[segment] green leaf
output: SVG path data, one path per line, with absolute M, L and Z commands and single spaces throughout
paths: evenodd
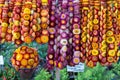
M 34 79 L 37 80 L 50 80 L 51 74 L 49 74 L 49 71 L 48 73 L 45 69 L 41 69 L 43 70 L 40 70 Z

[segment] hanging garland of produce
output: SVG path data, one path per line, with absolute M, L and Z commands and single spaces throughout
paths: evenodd
M 12 41 L 13 41 L 18 45 L 22 43 L 21 38 L 21 27 L 20 23 L 22 23 L 20 21 L 21 17 L 20 16 L 22 15 L 20 15 L 22 7 L 22 5 L 21 7 L 22 2 L 16 1 L 15 0 L 14 5 L 12 17 L 12 23 L 13 21 L 12 30 L 12 36 L 13 34 Z
M 113 8 L 113 2 L 111 1 L 107 1 L 107 24 L 106 31 L 107 29 L 106 36 L 107 50 L 106 48 L 107 51 L 107 55 L 106 53 L 107 59 L 107 65 L 109 65 L 114 62 L 115 59 L 113 58 L 116 56 L 116 52 L 115 47 L 116 49 L 115 40 L 115 33 L 114 29 L 113 16 L 113 11 L 112 6 Z
M 120 21 L 120 4 L 119 0 L 117 0 L 117 4 L 116 2 L 117 6 L 117 27 L 116 28 L 117 32 L 116 30 L 117 35 L 115 36 L 116 40 L 116 42 L 120 48 L 120 23 L 119 25 Z M 118 51 L 117 54 L 118 58 L 120 55 L 120 51 Z
M 59 34 L 59 40 L 58 44 L 59 48 L 59 54 L 57 62 L 58 62 L 56 66 L 61 69 L 65 67 L 67 64 L 66 56 L 70 54 L 68 54 L 69 50 L 68 52 L 69 48 L 68 45 L 69 47 L 69 41 L 68 43 L 69 39 L 69 20 L 68 5 L 68 0 L 64 0 L 66 1 L 62 0 L 61 3 L 60 18 L 59 17 L 60 23 L 60 25 L 57 25 L 60 27 L 58 31 L 60 32 L 58 32 Z
M 21 40 L 27 43 L 33 42 L 32 41 L 31 35 L 29 35 L 30 27 L 30 20 L 29 22 L 31 13 L 31 9 L 32 5 L 31 7 L 31 2 L 26 2 L 22 4 L 25 6 L 22 6 L 22 10 L 20 11 L 22 12 L 21 15 L 21 24 L 20 22 L 21 26 Z
M 72 29 L 73 31 L 73 15 L 74 7 L 73 3 L 74 5 L 73 0 L 68 0 L 68 7 L 69 21 L 69 32 L 70 30 L 69 35 L 69 42 L 68 40 L 69 45 L 72 45 L 73 44 L 72 41 L 73 36 L 72 31 L 73 33 Z M 73 46 L 69 46 L 69 51 L 68 55 L 64 55 L 68 57 L 66 57 L 68 64 L 68 65 L 72 65 L 70 66 L 74 65 L 73 62 L 72 58 L 73 60 L 72 55 L 73 57 Z
M 93 2 L 93 18 L 92 22 L 93 24 L 93 28 L 91 34 L 92 34 L 91 37 L 91 41 L 92 39 L 91 43 L 92 47 L 91 48 L 89 57 L 88 64 L 89 67 L 93 67 L 96 66 L 96 65 L 98 61 L 99 49 L 98 45 L 99 47 L 99 43 L 100 39 L 98 38 L 100 38 L 99 34 L 99 30 L 100 26 L 99 28 L 100 24 L 99 26 L 100 20 L 99 22 L 100 14 L 99 16 L 100 8 L 100 1 L 98 0 L 94 1 Z M 97 46 L 94 46 L 95 45 Z
M 73 52 L 72 50 L 73 54 L 73 62 L 72 60 L 73 64 L 74 65 L 79 64 L 80 60 L 80 32 L 81 34 L 80 27 L 81 27 L 80 24 L 80 3 L 81 2 L 77 1 L 74 0 L 73 3 L 73 18 L 72 22 L 73 20 L 72 27 L 72 35 L 73 33 L 72 42 L 72 46 L 73 50 L 72 48 Z
M 35 51 L 37 50 L 30 47 L 24 46 L 20 46 L 22 47 L 17 48 L 14 52 L 12 57 L 11 58 L 12 65 L 17 71 L 21 69 L 32 69 L 37 67 L 39 63 L 39 59 L 40 59 L 37 51 Z
M 4 43 L 6 39 L 6 34 L 7 36 L 6 32 L 7 34 L 8 24 L 9 26 L 8 21 L 8 15 L 7 14 L 9 10 L 8 6 L 8 2 L 7 2 L 3 0 L 3 1 L 0 2 L 1 4 L 1 8 L 0 6 L 1 12 L 0 11 L 1 17 L 0 15 L 1 19 L 1 22 L 0 20 L 1 26 L 0 24 L 1 30 L 1 38 L 0 42 L 3 43 Z M 6 2 L 6 3 L 5 4 L 5 2 Z
M 86 44 L 87 40 L 87 27 L 88 21 L 87 23 L 88 17 L 87 17 L 89 6 L 88 7 L 88 3 L 89 5 L 88 0 L 86 1 L 82 0 L 84 1 L 81 1 L 81 6 L 82 4 L 81 9 L 82 13 L 80 14 L 82 15 L 81 18 L 81 37 L 80 35 L 81 38 L 80 45 L 81 43 L 80 48 L 81 52 L 80 56 L 80 60 L 81 62 L 85 62 L 86 56 L 86 49 L 87 45 L 86 47 L 87 42 Z
M 36 0 L 36 3 L 35 1 L 34 6 L 35 10 L 33 12 L 37 12 L 35 14 L 33 13 L 34 15 L 33 16 L 33 20 L 31 24 L 29 24 L 33 27 L 32 28 L 31 32 L 33 32 L 33 36 L 35 36 L 35 41 L 40 44 L 41 44 L 41 36 L 40 38 L 41 30 L 41 25 L 40 27 L 41 20 L 40 16 L 42 15 L 40 15 L 41 9 L 41 4 L 40 0 Z M 37 21 L 37 24 L 33 22 Z M 34 33 L 35 31 L 35 35 Z
M 55 13 L 56 7 L 56 2 L 57 1 L 53 0 L 51 2 L 50 14 L 50 18 L 48 19 L 50 19 L 49 30 L 48 28 L 49 34 L 49 38 L 48 47 L 48 51 L 46 59 L 47 59 L 47 68 L 49 69 L 53 69 L 54 64 L 54 60 L 55 48 L 54 50 L 55 44 L 55 39 L 56 27 L 55 29 L 56 25 L 56 16 L 55 18 L 56 11 Z
M 93 45 L 94 43 L 92 41 L 93 32 L 94 28 L 93 23 L 93 16 L 94 18 L 93 13 L 93 11 L 94 7 L 93 9 L 94 3 L 93 5 L 93 0 L 89 1 L 87 1 L 86 4 L 86 8 L 84 9 L 86 9 L 88 14 L 85 15 L 87 15 L 86 18 L 87 18 L 86 23 L 87 21 L 86 30 L 86 53 L 84 59 L 87 65 L 87 66 L 92 67 L 93 65 L 93 61 L 95 60 L 92 61 L 91 53 L 91 49 L 94 48 Z M 98 46 L 94 47 L 97 48 L 97 47 Z
M 49 21 L 49 7 L 48 0 L 42 0 L 41 5 L 41 13 L 40 11 L 41 17 L 41 24 L 40 25 L 42 30 L 41 33 L 41 37 L 40 35 L 41 39 L 41 43 L 47 43 L 49 41 L 48 32 L 47 27 L 48 29 Z M 44 1 L 45 1 L 45 2 L 44 3 Z
M 117 1 L 113 1 L 113 9 L 112 7 L 113 11 L 113 16 L 112 14 L 113 18 L 113 24 L 114 30 L 115 36 L 114 34 L 115 40 L 114 44 L 115 46 L 115 53 L 114 60 L 115 58 L 114 63 L 118 62 L 119 58 L 117 55 L 117 54 L 119 50 L 118 49 L 118 44 L 120 43 L 117 43 L 116 35 L 120 34 L 118 32 L 119 30 L 117 28 L 117 16 L 115 15 L 118 15 L 118 5 Z
M 106 6 L 106 1 L 101 1 L 101 8 L 100 21 L 100 35 L 101 37 L 99 45 L 100 51 L 99 58 L 101 65 L 105 65 L 107 62 L 107 55 L 106 57 L 107 51 L 106 52 L 107 49 L 106 36 L 106 26 L 107 28 L 106 22 L 107 19 L 106 16 L 107 7 L 106 9 L 107 4 Z
M 12 24 L 13 26 L 12 18 L 13 12 L 12 14 L 13 10 L 14 6 L 13 7 L 14 3 L 13 5 L 14 2 L 10 1 L 8 3 L 9 9 L 8 16 L 9 20 L 8 23 L 8 27 L 6 35 L 6 43 L 7 41 L 10 42 L 12 41 L 13 34 L 12 36 Z
M 60 34 L 59 33 L 60 29 L 59 31 L 60 25 L 60 17 L 61 11 L 61 7 L 62 3 L 61 5 L 62 1 L 58 1 L 57 3 L 56 1 L 55 11 L 54 9 L 55 13 L 54 13 L 56 21 L 55 22 L 55 35 L 54 42 L 55 40 L 54 47 L 54 51 L 55 51 L 54 55 L 54 59 L 53 64 L 54 62 L 54 67 L 57 67 L 58 65 L 58 60 L 60 53 L 60 48 L 59 50 L 60 45 L 59 47 L 60 41 L 59 43 L 60 39 Z M 63 25 L 63 27 L 64 27 L 64 26 Z

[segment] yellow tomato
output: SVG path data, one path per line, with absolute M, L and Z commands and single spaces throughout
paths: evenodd
M 93 22 L 94 24 L 98 24 L 99 20 L 98 22 L 98 19 L 94 19 Z
M 108 55 L 113 57 L 114 55 L 115 57 L 115 50 L 109 50 L 108 53 Z
M 120 51 L 118 51 L 117 54 L 118 57 L 120 57 Z
M 106 52 L 107 48 L 106 46 L 102 46 L 101 49 L 102 52 Z
M 18 32 L 14 33 L 13 34 L 13 38 L 15 39 L 19 39 L 20 37 L 20 33 Z
M 115 37 L 113 36 L 109 37 L 107 37 L 107 43 L 114 43 L 115 41 Z
M 108 36 L 112 36 L 113 35 L 113 31 L 109 30 L 110 31 L 107 31 L 106 35 Z
M 20 49 L 21 51 L 20 47 L 14 51 L 17 53 L 20 53 Z
M 20 26 L 19 25 L 20 22 L 17 20 L 15 20 L 13 24 L 16 26 Z
M 99 54 L 98 50 L 94 49 L 92 51 L 92 55 L 95 56 L 97 56 Z
M 2 25 L 2 27 L 8 27 L 8 23 L 4 22 L 0 25 Z
M 16 60 L 21 61 L 23 57 L 23 55 L 18 53 L 16 56 Z
M 31 12 L 32 11 L 28 8 L 25 8 L 24 11 L 25 14 L 30 14 Z
M 85 35 L 82 39 L 82 42 L 86 42 L 87 41 L 87 37 Z

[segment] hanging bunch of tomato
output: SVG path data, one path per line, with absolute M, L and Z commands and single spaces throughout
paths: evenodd
M 13 41 L 18 45 L 22 43 L 21 38 L 21 27 L 20 23 L 22 22 L 20 22 L 21 16 L 20 18 L 21 14 L 20 15 L 22 7 L 21 4 L 22 6 L 22 2 L 20 1 L 16 1 L 15 0 L 12 14 L 11 18 L 12 16 L 12 21 L 11 19 L 12 25 L 12 36 L 13 34 L 12 41 Z
M 43 43 L 43 44 L 48 42 L 49 38 L 48 37 L 48 30 L 47 30 L 49 23 L 49 7 L 48 0 L 40 0 L 42 1 L 38 0 L 13 0 L 7 1 L 1 0 L 0 4 L 1 4 L 0 8 L 0 12 L 1 16 L 0 17 L 1 21 L 0 22 L 1 22 L 0 31 L 1 35 L 0 38 L 0 42 L 3 43 L 6 41 L 7 42 L 11 42 L 12 40 L 15 44 L 19 45 L 23 43 L 21 42 L 30 43 L 35 40 L 36 42 L 40 44 Z
M 55 53 L 56 57 L 56 59 L 55 57 L 56 61 L 55 63 L 56 67 L 63 69 L 61 68 L 63 68 L 67 65 L 67 61 L 66 57 L 68 53 L 69 47 L 68 48 L 69 44 L 69 25 L 68 27 L 69 21 L 69 16 L 68 18 L 69 14 L 68 16 L 69 13 L 67 12 L 68 10 L 68 0 L 65 1 L 63 0 L 59 2 L 60 4 L 59 9 L 60 13 L 57 15 L 59 16 L 58 21 L 59 21 L 58 24 L 59 29 L 58 30 L 57 45 L 57 56 Z
M 55 45 L 55 41 L 56 27 L 55 29 L 56 25 L 56 16 L 55 18 L 56 10 L 56 2 L 57 1 L 53 0 L 51 2 L 50 15 L 50 19 L 49 17 L 50 22 L 48 32 L 49 32 L 49 36 L 48 49 L 48 53 L 46 58 L 47 60 L 47 67 L 48 69 L 52 69 L 54 66 L 54 60 L 55 48 L 54 50 Z
M 98 61 L 99 49 L 98 45 L 99 47 L 99 43 L 100 39 L 98 38 L 100 38 L 99 34 L 99 30 L 100 26 L 99 28 L 100 24 L 99 25 L 100 21 L 100 13 L 99 15 L 100 9 L 100 0 L 95 0 L 97 1 L 93 1 L 93 17 L 92 21 L 93 27 L 91 31 L 91 38 L 90 36 L 91 47 L 89 52 L 89 56 L 88 59 L 89 57 L 88 64 L 86 64 L 90 67 L 92 67 L 96 66 L 96 65 Z
M 4 1 L 6 0 L 1 0 L 3 1 L 0 1 L 1 5 L 0 6 L 0 15 L 1 13 L 0 18 L 0 25 L 1 23 L 0 28 L 0 34 L 1 32 L 0 37 L 0 42 L 2 43 L 6 41 L 6 40 L 10 41 L 8 40 L 12 40 L 5 36 L 9 34 L 7 34 L 8 25 L 9 27 L 8 21 L 9 19 L 7 14 L 9 10 L 8 2 Z M 5 4 L 5 2 L 6 2 L 6 3 Z
M 120 21 L 120 1 L 118 0 L 117 0 L 116 5 L 117 3 L 117 22 L 116 33 L 117 33 L 115 37 L 116 38 L 116 42 L 120 48 L 120 23 L 119 25 Z M 120 51 L 118 51 L 117 54 L 117 56 L 120 56 Z
M 110 64 L 116 62 L 117 62 L 118 59 L 116 55 L 118 50 L 118 44 L 116 44 L 116 40 L 115 36 L 117 33 L 116 32 L 117 22 L 116 24 L 117 16 L 116 18 L 117 12 L 117 6 L 115 6 L 115 2 L 117 1 L 108 1 L 107 4 L 108 8 L 107 6 L 107 25 L 106 29 L 107 29 L 106 35 L 107 49 L 108 50 L 107 53 L 107 60 L 108 64 Z
M 101 8 L 100 21 L 100 33 L 101 39 L 100 37 L 100 42 L 99 46 L 100 50 L 99 58 L 101 65 L 105 65 L 107 61 L 107 55 L 106 57 L 107 51 L 106 52 L 107 49 L 106 36 L 106 30 L 107 32 L 106 28 L 107 26 L 106 19 L 107 21 L 106 14 L 107 10 L 106 6 L 107 8 L 106 1 L 101 1 Z
M 87 30 L 88 18 L 87 13 L 88 15 L 89 5 L 89 1 L 88 0 L 84 1 L 85 0 L 81 1 L 81 13 L 82 11 L 81 16 L 82 14 L 81 19 L 81 37 L 80 35 L 81 38 L 80 45 L 81 43 L 80 48 L 81 53 L 80 56 L 80 60 L 81 62 L 85 62 L 86 57 L 86 53 L 87 45 L 86 47 L 87 43 Z M 90 45 L 89 44 L 89 46 L 90 46 Z
M 72 41 L 72 48 L 73 52 L 72 50 L 73 54 L 72 59 L 73 65 L 79 64 L 80 60 L 80 41 L 81 43 L 80 38 L 81 31 L 79 30 L 81 30 L 80 26 L 81 28 L 80 23 L 80 18 L 81 20 L 80 11 L 80 2 L 78 1 L 73 1 L 73 12 L 72 25 L 72 36 L 73 34 Z
M 68 12 L 69 18 L 68 16 L 69 20 L 69 42 L 68 40 L 69 44 L 70 45 L 74 45 L 76 43 L 72 43 L 73 35 L 73 25 L 74 21 L 73 23 L 74 11 L 74 6 L 75 6 L 72 0 L 69 0 L 68 3 Z M 69 46 L 69 55 L 67 55 L 67 59 L 66 57 L 68 64 L 69 65 L 73 66 L 74 65 L 73 60 L 73 53 L 74 47 L 73 46 Z M 77 47 L 78 47 L 78 46 L 77 45 Z

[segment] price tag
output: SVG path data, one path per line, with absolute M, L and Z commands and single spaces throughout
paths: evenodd
M 4 65 L 4 60 L 2 55 L 0 55 L 0 65 Z
M 74 67 L 72 66 L 68 66 L 67 64 L 67 71 L 69 72 L 73 72 L 74 71 Z
M 84 72 L 84 63 L 79 63 L 79 64 L 75 66 L 74 72 Z
M 79 0 L 75 0 L 72 2 L 76 3 L 80 1 Z
M 84 63 L 78 63 L 80 64 L 73 66 L 75 67 L 67 66 L 67 71 L 70 72 L 84 72 Z

